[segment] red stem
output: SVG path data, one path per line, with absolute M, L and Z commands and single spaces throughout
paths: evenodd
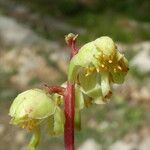
M 72 84 L 68 82 L 67 81 L 67 86 L 65 96 L 64 94 L 65 106 L 65 122 L 64 137 L 65 146 L 66 150 L 74 150 L 74 105 L 75 101 L 74 98 L 75 100 L 74 84 Z
M 73 84 L 68 81 L 67 82 L 67 86 L 68 87 L 64 88 L 60 86 L 53 86 L 49 87 L 46 83 L 45 86 L 49 92 L 47 93 L 57 93 L 64 96 L 64 106 L 65 120 L 64 135 L 65 149 L 68 150 L 74 150 L 74 124 L 75 106 L 75 84 Z M 66 38 L 66 41 L 68 45 L 71 49 L 71 54 L 70 59 L 75 55 L 77 54 L 78 50 L 76 47 L 76 40 L 77 36 L 73 34 L 69 34 Z
M 57 93 L 64 96 L 66 88 L 59 86 L 49 86 L 46 84 L 43 85 L 47 88 L 48 93 Z
M 75 55 L 77 54 L 78 50 L 76 47 L 76 40 L 70 40 L 70 43 L 68 45 L 71 49 L 71 58 Z
M 65 149 L 68 150 L 74 150 L 74 123 L 75 107 L 75 85 L 71 83 L 68 80 L 66 90 L 64 97 L 65 102 L 64 103 L 65 120 L 64 138 L 65 145 Z M 67 41 L 68 46 L 71 48 L 71 56 L 70 60 L 78 51 L 75 45 L 76 43 L 76 38 L 74 34 L 72 37 L 69 37 L 69 35 L 68 35 L 69 39 Z

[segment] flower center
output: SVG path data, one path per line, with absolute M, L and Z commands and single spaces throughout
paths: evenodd
M 98 64 L 99 64 L 97 68 L 93 65 L 92 67 L 92 65 L 85 68 L 86 73 L 86 77 L 87 76 L 95 72 L 115 72 L 113 73 L 121 72 L 125 72 L 125 74 L 128 70 L 128 67 L 126 66 L 124 62 L 123 57 L 122 58 L 118 60 L 117 56 L 115 52 L 108 56 L 109 55 L 105 55 L 101 50 L 98 55 L 94 55 L 94 56 L 98 62 Z

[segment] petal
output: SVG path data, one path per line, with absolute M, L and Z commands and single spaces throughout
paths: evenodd
M 109 78 L 109 73 L 105 72 L 103 73 L 101 73 L 101 83 L 102 93 L 104 100 L 106 98 L 110 98 L 111 94 L 111 88 Z
M 28 116 L 30 118 L 37 119 L 41 119 L 53 114 L 56 108 L 55 104 L 49 95 L 45 93 L 45 91 L 38 89 L 30 89 L 32 90 L 28 90 L 22 93 L 17 96 L 12 104 L 10 109 L 10 113 L 9 113 L 11 116 L 20 119 L 18 118 L 23 118 L 24 116 Z
M 64 116 L 64 112 L 58 107 L 57 107 L 55 112 L 54 115 L 54 131 L 55 135 L 58 135 L 63 133 L 64 131 L 64 123 L 65 121 Z

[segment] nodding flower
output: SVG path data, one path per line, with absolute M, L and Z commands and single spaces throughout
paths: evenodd
M 69 66 L 68 71 L 68 80 L 79 85 L 84 93 L 88 96 L 95 100 L 93 101 L 98 104 L 106 100 L 111 97 L 112 93 L 111 86 L 112 83 L 119 83 L 117 84 L 123 83 L 125 77 L 129 69 L 128 66 L 128 62 L 124 55 L 119 52 L 116 45 L 110 37 L 104 36 L 99 38 L 94 41 L 88 43 L 81 47 L 78 52 L 72 59 Z
M 55 135 L 63 133 L 64 129 L 64 114 L 63 112 L 58 105 L 57 99 L 53 99 L 53 96 L 52 96 L 45 91 L 38 89 L 32 89 L 24 92 L 18 95 L 13 102 L 10 108 L 10 110 L 9 114 L 12 118 L 11 120 L 11 124 L 17 125 L 28 130 L 29 131 L 33 133 L 33 135 L 29 144 L 29 149 L 31 150 L 35 150 L 40 140 L 40 129 L 45 126 L 46 126 L 47 130 L 50 135 Z

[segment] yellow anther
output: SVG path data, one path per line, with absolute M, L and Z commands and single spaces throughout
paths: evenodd
M 117 66 L 118 69 L 121 70 L 122 70 L 122 67 L 121 66 Z
M 111 64 L 112 62 L 112 60 L 107 61 Z
M 99 67 L 98 69 L 97 67 L 96 70 L 99 74 L 100 70 Z
M 96 69 L 93 67 L 91 67 L 89 68 L 90 72 L 92 72 Z
M 115 67 L 114 70 L 115 74 L 117 71 L 117 69 Z
M 85 75 L 86 77 L 90 75 L 91 74 L 87 73 Z
M 86 68 L 86 72 L 85 76 L 91 75 L 90 74 L 90 68 L 88 67 Z
M 102 56 L 104 59 L 105 55 L 105 54 L 103 54 Z
M 100 66 L 103 68 L 106 66 L 103 64 Z

